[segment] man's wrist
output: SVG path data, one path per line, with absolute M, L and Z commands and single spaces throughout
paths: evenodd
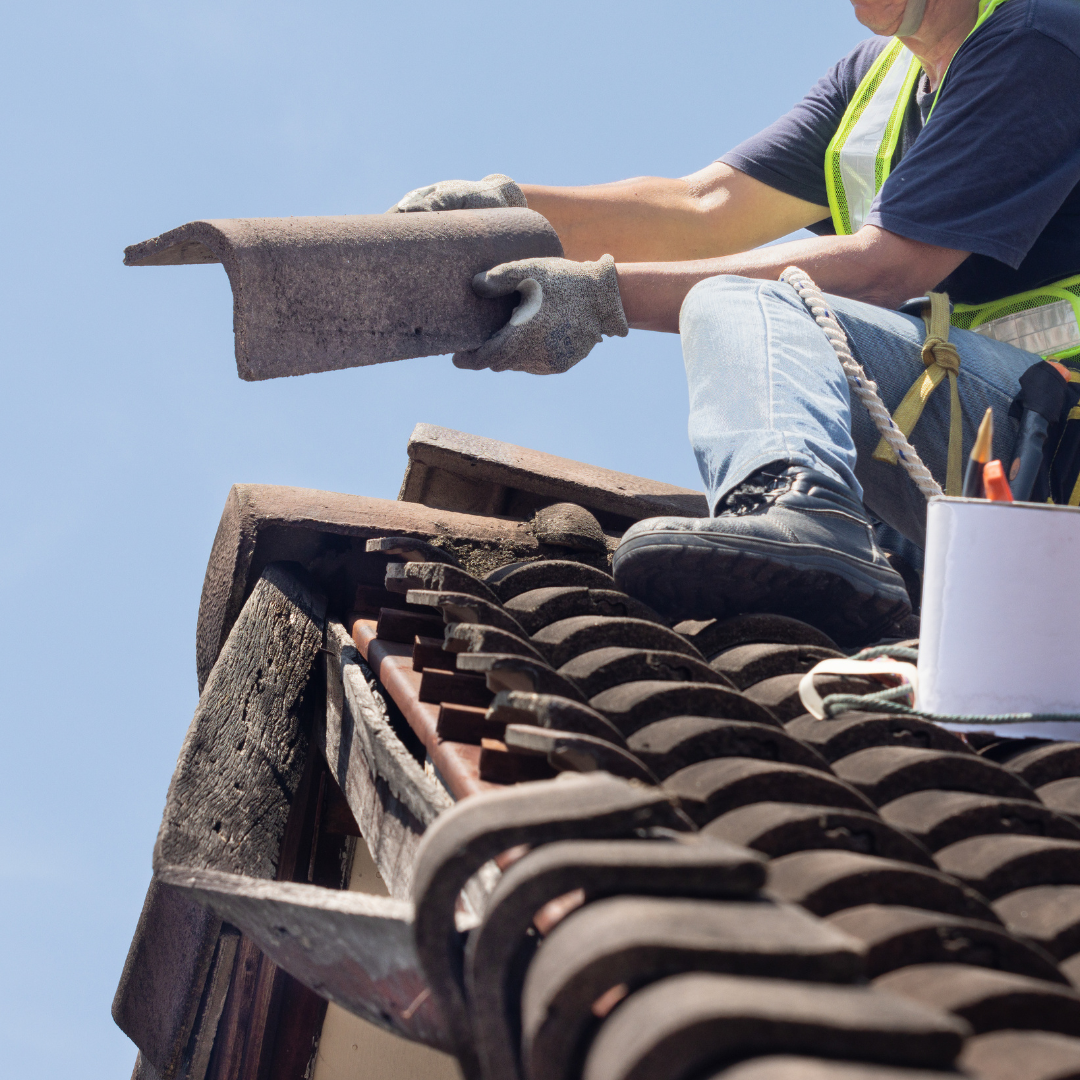
M 617 281 L 624 317 L 631 328 L 674 333 L 679 333 L 679 314 L 683 298 L 696 281 L 686 279 L 685 273 L 673 272 L 675 268 L 684 272 L 686 264 L 650 263 L 618 263 L 616 267 Z

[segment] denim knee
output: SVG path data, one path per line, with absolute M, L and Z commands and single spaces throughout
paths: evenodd
M 714 324 L 725 316 L 725 308 L 733 309 L 739 303 L 753 303 L 756 307 L 774 300 L 789 305 L 796 296 L 791 287 L 780 281 L 751 278 L 738 275 L 719 275 L 701 280 L 688 291 L 680 310 L 680 334 L 691 336 L 705 325 Z

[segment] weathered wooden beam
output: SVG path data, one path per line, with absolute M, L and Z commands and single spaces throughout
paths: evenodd
M 236 957 L 242 942 L 240 932 L 232 925 L 222 925 L 217 941 L 213 959 L 203 987 L 198 1011 L 177 1073 L 186 1080 L 203 1080 L 207 1072 L 234 973 Z
M 241 928 L 269 958 L 315 992 L 386 1030 L 446 1051 L 451 1045 L 442 1019 L 429 992 L 413 947 L 413 905 L 398 899 L 283 882 L 271 882 L 227 873 L 178 867 L 160 867 L 160 878 L 212 908 L 221 918 Z
M 233 290 L 236 363 L 241 379 L 258 380 L 476 349 L 507 322 L 518 297 L 483 299 L 470 289 L 473 276 L 504 262 L 525 258 L 563 255 L 560 239 L 544 217 L 526 208 L 397 214 L 208 220 L 192 222 L 125 250 L 125 265 L 137 266 L 223 262 Z
M 288 569 L 273 564 L 264 570 L 207 682 L 187 734 L 170 786 L 154 854 L 155 863 L 219 869 L 271 878 L 276 872 L 281 840 L 305 758 L 309 733 L 301 729 L 297 708 L 324 637 L 325 599 L 312 594 Z
M 309 1072 L 328 1002 L 286 972 L 265 955 L 254 940 L 234 929 L 239 942 L 220 1020 L 208 1051 L 205 1080 L 299 1080 Z M 292 805 L 279 859 L 277 879 L 338 889 L 344 885 L 346 846 L 341 832 L 327 832 L 329 806 L 341 799 L 319 753 L 311 751 Z M 198 1080 L 193 1064 L 186 1080 Z
M 177 1074 L 183 1053 L 199 1012 L 202 993 L 215 956 L 222 923 L 217 914 L 157 880 L 156 875 L 149 887 L 118 986 L 112 1009 L 115 1022 L 140 1047 L 142 1077 L 152 1078 L 151 1070 L 164 1080 Z
M 323 641 L 325 603 L 284 566 L 266 566 L 234 626 L 208 679 L 186 737 L 170 787 L 155 853 L 157 862 L 221 868 L 269 878 L 275 876 L 292 800 L 305 762 L 310 736 L 302 698 Z M 154 879 L 113 1002 L 113 1019 L 139 1048 L 143 1059 L 165 1080 L 182 1075 L 198 1080 L 204 1070 L 232 970 L 234 947 L 220 948 L 221 919 Z
M 426 826 L 443 810 L 452 805 L 452 798 L 406 749 L 393 729 L 384 700 L 345 627 L 333 620 L 327 626 L 327 706 L 324 720 L 316 720 L 314 737 L 349 804 L 377 868 L 391 895 L 402 900 L 410 897 L 416 847 Z
M 592 512 L 606 531 L 620 533 L 635 521 L 654 516 L 671 515 L 690 517 L 708 516 L 708 503 L 703 493 L 614 471 L 495 440 L 423 423 L 416 425 L 408 444 L 409 464 L 399 496 L 401 500 L 453 511 L 531 518 L 537 509 L 555 503 L 574 503 Z
M 196 665 L 201 690 L 240 611 L 264 567 L 275 560 L 300 563 L 327 595 L 352 598 L 358 584 L 382 587 L 388 556 L 366 553 L 366 539 L 391 535 L 412 537 L 440 546 L 465 559 L 471 569 L 491 569 L 519 559 L 535 558 L 544 551 L 527 523 L 448 512 L 410 503 L 271 485 L 236 485 L 230 490 L 213 544 L 202 589 L 196 637 Z

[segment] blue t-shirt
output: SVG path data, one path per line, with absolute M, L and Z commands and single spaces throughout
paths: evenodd
M 1008 0 L 961 47 L 953 60 L 929 124 L 923 125 L 933 100 L 925 74 L 908 111 L 891 172 L 868 215 L 867 222 L 910 239 L 973 253 L 940 285 L 957 303 L 986 303 L 1080 273 L 1080 0 Z M 790 113 L 719 159 L 770 186 L 817 205 L 828 206 L 824 167 L 826 150 L 855 91 L 888 39 L 874 38 L 863 42 L 838 63 Z M 810 227 L 820 235 L 834 232 L 830 219 Z

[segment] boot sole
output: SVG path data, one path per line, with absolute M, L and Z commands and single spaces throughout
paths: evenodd
M 619 587 L 667 616 L 688 619 L 724 618 L 743 613 L 762 612 L 792 616 L 820 628 L 840 644 L 855 645 L 879 639 L 884 631 L 911 613 L 910 601 L 902 579 L 890 568 L 880 570 L 829 549 L 808 545 L 804 547 L 744 536 L 735 541 L 692 534 L 659 532 L 636 537 L 621 544 L 614 555 L 614 574 Z

